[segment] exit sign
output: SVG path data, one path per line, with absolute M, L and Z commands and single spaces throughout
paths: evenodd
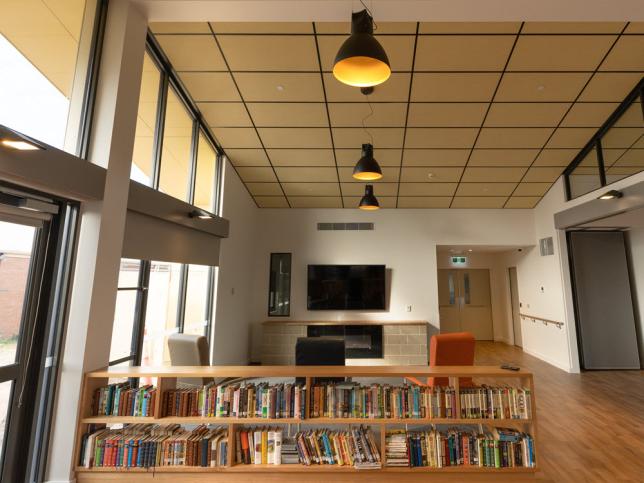
M 466 257 L 452 257 L 451 260 L 453 264 L 465 264 L 467 260 Z

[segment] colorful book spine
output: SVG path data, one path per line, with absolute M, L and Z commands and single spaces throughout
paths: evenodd
M 154 415 L 157 401 L 157 389 L 152 386 L 148 385 L 138 388 L 132 387 L 127 383 L 117 383 L 102 387 L 95 390 L 93 399 L 92 412 L 93 416 L 125 416 L 150 417 Z
M 385 437 L 386 466 L 430 467 L 437 468 L 452 466 L 474 466 L 494 468 L 535 467 L 533 438 L 528 434 L 510 429 L 495 428 L 482 432 L 471 429 L 455 429 L 439 430 L 433 428 L 427 431 L 411 431 L 399 430 L 388 432 Z
M 188 431 L 179 425 L 162 426 L 147 424 L 133 424 L 120 429 L 102 429 L 87 433 L 83 438 L 80 465 L 89 468 L 93 467 L 144 468 L 168 466 L 195 466 L 208 467 L 225 466 L 228 461 L 228 436 L 226 428 L 212 428 L 202 425 Z

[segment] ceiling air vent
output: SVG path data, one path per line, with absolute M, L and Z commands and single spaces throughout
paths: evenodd
M 317 223 L 317 231 L 357 231 L 374 230 L 374 223 L 369 223 L 350 222 L 346 223 Z
M 546 237 L 548 238 L 543 238 L 539 240 L 540 254 L 542 256 L 546 256 L 553 255 L 554 253 L 553 238 L 551 237 Z

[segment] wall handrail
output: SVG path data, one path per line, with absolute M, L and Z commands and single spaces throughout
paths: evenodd
M 529 319 L 533 321 L 531 322 L 541 321 L 545 325 L 552 324 L 557 326 L 557 328 L 561 329 L 564 324 L 563 322 L 557 321 L 552 320 L 521 313 L 519 314 L 522 319 Z

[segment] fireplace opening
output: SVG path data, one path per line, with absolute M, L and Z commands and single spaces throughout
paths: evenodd
M 383 327 L 380 325 L 309 325 L 307 328 L 307 337 L 339 338 L 345 340 L 345 358 L 349 359 L 372 358 L 383 358 Z

